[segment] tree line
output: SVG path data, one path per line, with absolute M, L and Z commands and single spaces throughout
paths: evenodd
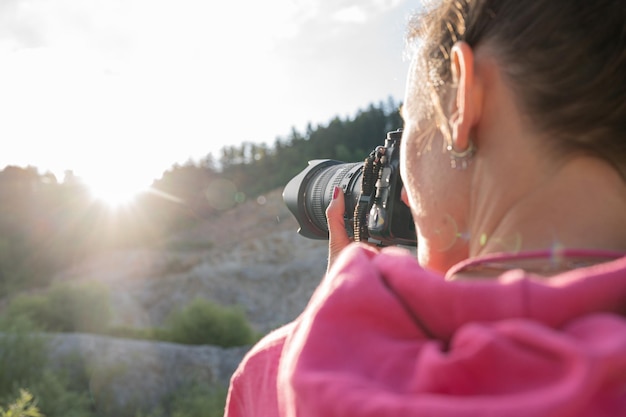
M 62 182 L 50 173 L 40 173 L 36 167 L 7 166 L 0 173 L 0 297 L 25 288 L 47 285 L 55 272 L 90 254 L 111 249 L 161 244 L 169 234 L 211 217 L 244 201 L 283 186 L 306 166 L 309 160 L 327 158 L 350 162 L 363 160 L 375 146 L 383 144 L 387 132 L 402 127 L 402 122 L 398 110 L 399 104 L 390 98 L 387 102 L 371 104 L 351 117 L 335 117 L 327 123 L 314 126 L 309 124 L 303 133 L 293 127 L 288 137 L 278 137 L 272 145 L 247 142 L 222 148 L 219 155 L 208 154 L 200 161 L 174 165 L 153 182 L 150 191 L 139 196 L 133 205 L 113 211 L 91 198 L 85 185 L 69 173 Z

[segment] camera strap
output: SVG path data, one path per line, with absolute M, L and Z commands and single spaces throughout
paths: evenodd
M 358 242 L 367 242 L 369 237 L 367 216 L 373 203 L 375 188 L 381 166 L 380 160 L 384 154 L 384 147 L 379 146 L 373 151 L 370 154 L 364 161 L 362 179 L 361 191 L 358 202 L 354 211 L 354 240 Z

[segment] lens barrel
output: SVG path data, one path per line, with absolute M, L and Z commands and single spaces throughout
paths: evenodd
M 300 227 L 298 233 L 308 238 L 319 239 L 328 239 L 328 227 L 325 212 L 332 199 L 335 185 L 341 187 L 345 195 L 345 207 L 344 220 L 346 224 L 346 229 L 349 233 L 352 228 L 354 210 L 359 198 L 363 163 L 344 163 L 336 160 L 324 159 L 310 161 L 308 166 L 285 186 L 283 193 L 283 198 L 287 206 L 296 218 Z

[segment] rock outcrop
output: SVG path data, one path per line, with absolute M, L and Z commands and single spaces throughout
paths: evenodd
M 122 413 L 134 416 L 140 410 L 150 410 L 160 403 L 169 395 L 194 383 L 200 383 L 208 386 L 223 387 L 227 385 L 230 377 L 248 348 L 244 347 L 230 348 L 226 349 L 213 346 L 188 346 L 169 343 L 121 339 L 85 334 L 59 334 L 46 336 L 52 365 L 60 368 L 71 377 L 78 380 L 87 379 L 89 386 L 89 392 L 97 408 L 108 414 L 118 415 Z

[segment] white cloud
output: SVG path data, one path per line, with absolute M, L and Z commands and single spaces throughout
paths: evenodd
M 333 20 L 343 22 L 363 24 L 372 19 L 375 19 L 382 14 L 391 11 L 399 6 L 407 0 L 371 0 L 367 1 L 345 0 L 344 1 L 328 3 L 329 7 L 332 7 L 330 15 Z
M 366 22 L 368 18 L 366 11 L 360 6 L 354 5 L 342 9 L 337 11 L 338 12 L 333 13 L 332 18 L 335 20 L 343 22 L 362 23 Z

